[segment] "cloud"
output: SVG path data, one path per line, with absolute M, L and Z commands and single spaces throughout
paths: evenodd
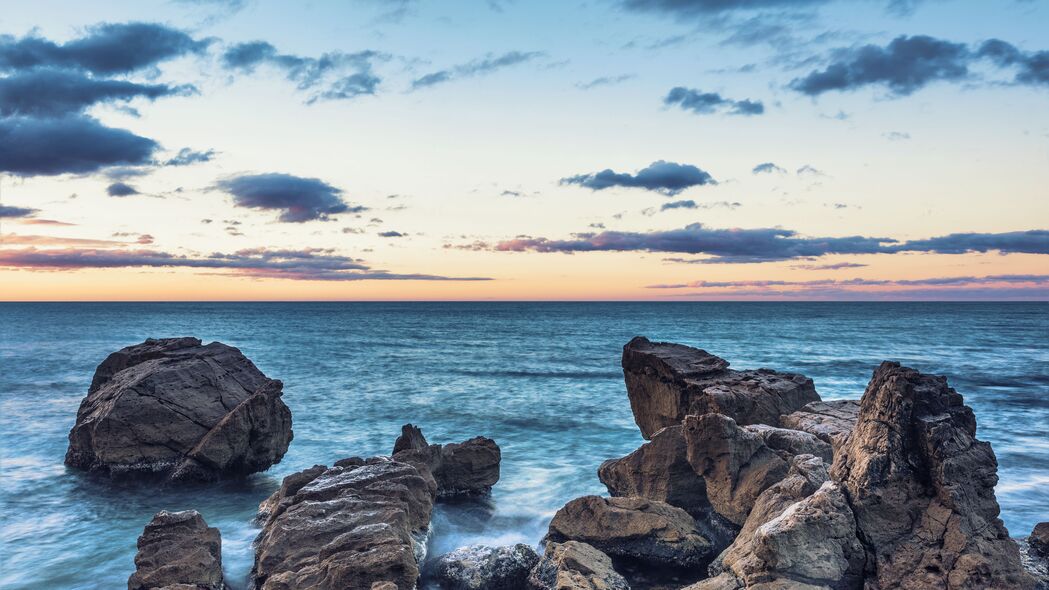
M 795 265 L 790 268 L 804 270 L 838 270 L 867 267 L 869 265 L 849 262 L 839 262 L 841 263 L 823 264 L 809 264 Z
M 761 101 L 741 100 L 735 100 L 724 98 L 719 93 L 704 92 L 683 87 L 674 87 L 663 100 L 665 105 L 670 106 L 676 105 L 683 109 L 698 114 L 712 114 L 716 112 L 721 112 L 732 115 L 741 115 L 748 116 L 764 114 L 764 106 Z
M 828 0 L 623 0 L 622 5 L 631 10 L 644 12 L 663 13 L 682 19 L 700 18 L 738 10 L 791 9 L 801 8 L 824 3 Z
M 599 77 L 585 83 L 580 83 L 576 84 L 577 88 L 584 90 L 589 90 L 597 87 L 615 85 L 636 78 L 636 75 L 632 74 L 623 74 L 623 75 L 604 77 Z
M 68 173 L 84 174 L 96 172 L 103 168 L 116 165 L 142 165 L 151 162 L 158 145 L 154 140 L 139 136 L 125 130 L 106 127 L 93 118 L 70 116 L 54 119 L 43 119 L 28 117 L 12 117 L 0 119 L 0 170 L 18 176 L 53 175 Z
M 123 246 L 129 244 L 123 241 L 48 236 L 34 235 L 22 235 L 10 233 L 6 234 L 0 234 L 0 240 L 5 246 L 16 245 L 51 246 L 81 246 L 104 247 Z
M 140 84 L 123 80 L 91 78 L 78 71 L 45 68 L 17 72 L 0 79 L 0 116 L 24 115 L 42 117 L 53 117 L 82 112 L 93 104 L 144 98 L 151 100 L 166 96 L 183 96 L 197 91 L 192 85 L 171 86 L 163 84 Z
M 33 216 L 40 211 L 38 209 L 21 207 L 20 207 L 0 205 L 0 218 L 25 218 Z
M 414 80 L 410 87 L 415 90 L 448 82 L 454 79 L 477 76 L 491 73 L 500 69 L 527 62 L 544 55 L 540 52 L 528 52 L 512 51 L 498 56 L 489 55 L 483 58 L 455 66 L 449 69 L 436 71 L 422 76 Z
M 883 134 L 883 137 L 891 141 L 903 141 L 911 139 L 910 133 L 895 131 L 891 131 Z
M 377 234 L 381 237 L 390 238 L 397 238 L 406 237 L 406 234 L 396 231 L 384 231 Z
M 138 190 L 129 184 L 122 182 L 116 182 L 109 185 L 106 190 L 107 195 L 113 197 L 122 197 L 140 194 Z
M 274 250 L 259 248 L 239 250 L 231 254 L 215 253 L 208 255 L 178 255 L 155 250 L 97 249 L 40 249 L 32 248 L 0 250 L 0 267 L 33 270 L 66 271 L 85 269 L 131 268 L 171 268 L 212 269 L 231 276 L 241 277 L 317 281 L 406 280 L 449 281 L 472 281 L 491 280 L 483 277 L 449 277 L 425 274 L 404 274 L 372 269 L 361 260 L 337 254 L 331 249 L 310 248 L 298 250 Z
M 312 96 L 307 102 L 311 104 L 319 100 L 349 99 L 364 95 L 374 95 L 381 79 L 372 72 L 372 61 L 389 58 L 386 54 L 369 50 L 354 53 L 328 52 L 316 58 L 281 53 L 270 43 L 263 41 L 254 41 L 232 45 L 222 54 L 221 61 L 225 68 L 251 75 L 259 66 L 269 66 L 282 71 L 288 80 L 294 82 L 299 90 L 315 89 L 326 83 L 326 88 Z M 328 83 L 329 78 L 345 72 L 351 72 Z
M 675 209 L 706 209 L 721 208 L 734 209 L 743 205 L 739 202 L 719 201 L 704 203 L 698 203 L 693 200 L 679 200 L 665 203 L 660 207 L 660 211 L 665 211 Z
M 785 174 L 787 171 L 771 162 L 766 162 L 756 165 L 752 170 L 752 174 L 773 173 Z
M 367 209 L 363 207 L 350 207 L 342 198 L 342 190 L 316 178 L 309 178 L 279 173 L 266 173 L 264 174 L 245 174 L 221 180 L 216 183 L 217 188 L 232 195 L 236 206 L 258 209 L 278 210 L 282 212 L 278 218 L 281 222 L 302 222 L 314 220 L 328 220 L 331 214 L 360 212 Z
M 826 174 L 820 170 L 810 165 L 806 164 L 796 169 L 796 174 L 799 176 L 803 176 L 807 175 L 812 176 L 826 176 Z
M 53 67 L 82 70 L 103 75 L 125 74 L 155 66 L 164 61 L 191 54 L 202 54 L 212 40 L 195 40 L 185 32 L 159 24 L 137 22 L 133 23 L 105 23 L 89 28 L 86 35 L 63 44 L 34 36 L 28 36 L 18 39 L 9 35 L 0 36 L 0 70 L 20 70 L 39 67 Z
M 1001 67 L 1016 67 L 1017 71 L 1014 81 L 1019 84 L 1040 85 L 1049 85 L 1049 51 L 1042 51 L 1027 53 L 1006 42 L 996 39 L 992 39 L 983 43 L 977 52 L 978 57 L 990 59 Z
M 163 162 L 163 165 L 176 167 L 185 166 L 197 163 L 202 163 L 211 161 L 217 154 L 216 150 L 210 149 L 203 151 L 195 151 L 189 148 L 182 148 L 175 156 Z
M 710 174 L 693 165 L 681 164 L 659 160 L 640 170 L 635 174 L 615 172 L 609 169 L 594 173 L 577 175 L 560 179 L 560 185 L 577 185 L 597 191 L 615 187 L 640 188 L 670 196 L 675 195 L 691 187 L 718 184 Z
M 896 247 L 895 251 L 902 252 L 913 251 L 946 254 L 958 254 L 974 252 L 983 253 L 993 251 L 1008 253 L 1049 254 L 1049 230 L 1030 230 L 1000 233 L 957 233 L 921 240 L 911 240 Z

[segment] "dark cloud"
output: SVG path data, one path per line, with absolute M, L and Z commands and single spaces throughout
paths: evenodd
M 83 174 L 96 172 L 106 167 L 120 165 L 141 165 L 149 163 L 158 147 L 155 141 L 121 129 L 105 127 L 96 120 L 88 117 L 69 116 L 55 119 L 45 119 L 26 117 L 12 117 L 0 119 L 0 170 L 18 176 L 57 175 L 67 173 Z
M 314 248 L 299 250 L 244 249 L 230 254 L 216 253 L 204 256 L 186 256 L 151 250 L 59 249 L 24 248 L 19 250 L 9 249 L 0 251 L 0 267 L 34 270 L 66 270 L 120 268 L 176 268 L 209 269 L 240 277 L 320 281 L 399 280 L 470 281 L 491 279 L 479 277 L 451 277 L 423 274 L 404 274 L 372 269 L 361 260 L 336 254 L 333 250 Z
M 412 82 L 411 87 L 414 90 L 447 82 L 455 79 L 488 74 L 500 69 L 530 61 L 542 56 L 542 52 L 528 52 L 512 51 L 499 56 L 490 56 L 446 69 L 433 72 L 420 77 Z
M 1030 230 L 1002 233 L 958 233 L 922 240 L 912 240 L 898 246 L 895 251 L 905 252 L 910 251 L 949 254 L 959 254 L 973 252 L 983 253 L 993 251 L 1008 253 L 1049 254 L 1049 230 Z
M 703 18 L 718 14 L 741 10 L 786 9 L 796 9 L 824 3 L 829 0 L 623 0 L 622 5 L 631 10 L 646 12 L 661 13 L 684 19 Z
M 161 84 L 140 84 L 123 80 L 93 78 L 76 71 L 45 68 L 17 72 L 0 79 L 0 116 L 24 115 L 42 117 L 53 117 L 80 112 L 97 103 L 124 101 L 142 97 L 151 100 L 165 96 L 193 94 L 197 89 L 190 85 L 172 86 Z
M 390 238 L 397 238 L 406 237 L 406 234 L 396 231 L 386 231 L 380 232 L 377 234 L 381 237 Z
M 370 50 L 353 53 L 329 52 L 315 58 L 281 53 L 270 43 L 263 41 L 254 41 L 231 46 L 223 53 L 221 61 L 227 69 L 249 74 L 261 66 L 270 66 L 282 71 L 288 80 L 294 82 L 299 90 L 323 88 L 309 99 L 308 104 L 321 100 L 350 99 L 358 96 L 374 94 L 382 80 L 371 71 L 374 60 L 383 59 L 389 56 Z M 332 76 L 337 76 L 336 80 L 328 82 Z
M 154 66 L 164 61 L 189 54 L 204 53 L 211 40 L 195 40 L 185 32 L 156 23 L 106 23 L 89 28 L 86 35 L 63 44 L 34 36 L 28 36 L 18 39 L 10 35 L 0 36 L 0 70 L 20 70 L 39 67 L 53 67 L 82 70 L 103 75 L 124 74 Z
M 766 162 L 756 165 L 752 170 L 752 174 L 770 173 L 774 172 L 782 174 L 786 173 L 787 171 L 771 162 Z
M 869 265 L 849 262 L 839 262 L 841 263 L 823 264 L 805 264 L 792 266 L 791 268 L 803 270 L 838 270 L 867 267 Z
M 210 162 L 217 154 L 216 150 L 210 149 L 203 151 L 196 151 L 189 148 L 182 148 L 175 156 L 163 162 L 163 165 L 177 167 L 190 165 L 198 163 Z
M 588 90 L 597 87 L 615 85 L 636 78 L 636 75 L 632 74 L 623 74 L 625 75 L 603 77 L 599 77 L 585 83 L 576 84 L 577 87 L 583 90 Z
M 709 114 L 721 112 L 733 115 L 741 115 L 748 116 L 764 114 L 764 104 L 759 101 L 726 99 L 717 93 L 705 92 L 683 87 L 674 87 L 663 100 L 665 105 L 670 106 L 676 105 L 683 109 L 698 114 Z
M 0 205 L 0 218 L 22 218 L 31 217 L 40 211 L 38 209 L 21 207 Z
M 1000 67 L 1015 67 L 1017 71 L 1015 78 L 1015 83 L 1034 85 L 1049 85 L 1049 51 L 1042 51 L 1027 53 L 1006 42 L 997 39 L 993 39 L 983 43 L 977 52 L 978 56 L 990 59 Z
M 361 212 L 365 207 L 350 207 L 342 198 L 342 190 L 316 178 L 308 178 L 279 173 L 241 175 L 221 180 L 216 183 L 217 188 L 232 195 L 236 206 L 258 209 L 278 210 L 282 212 L 278 219 L 283 222 L 302 222 L 314 220 L 328 220 L 332 214 Z
M 671 202 L 665 203 L 660 207 L 660 211 L 664 211 L 672 209 L 696 209 L 698 204 L 693 200 L 680 200 Z
M 106 190 L 107 195 L 114 197 L 122 197 L 136 195 L 140 193 L 135 187 L 123 182 L 116 182 L 109 185 Z
M 561 179 L 560 185 L 578 185 L 596 191 L 617 187 L 640 188 L 661 193 L 670 196 L 675 195 L 691 187 L 718 184 L 710 174 L 693 165 L 681 164 L 659 160 L 640 170 L 635 174 L 615 172 L 609 169 L 594 173 L 578 175 Z
M 721 208 L 734 209 L 742 206 L 740 202 L 719 201 L 704 203 L 698 203 L 693 200 L 680 200 L 666 203 L 661 206 L 659 211 L 665 211 L 675 209 L 708 209 Z

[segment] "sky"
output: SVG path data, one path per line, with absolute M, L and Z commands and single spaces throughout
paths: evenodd
M 368 0 L 288 3 L 259 0 L 209 0 L 62 2 L 9 3 L 0 13 L 0 300 L 1049 300 L 1049 0 L 933 0 Z

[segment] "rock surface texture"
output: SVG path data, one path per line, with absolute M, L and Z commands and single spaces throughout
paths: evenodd
M 518 544 L 513 546 L 495 547 L 476 545 L 461 548 L 437 558 L 435 568 L 435 576 L 445 590 L 527 590 L 530 572 L 540 560 L 535 550 L 525 544 Z
M 237 349 L 217 342 L 203 346 L 197 338 L 150 339 L 112 354 L 97 367 L 89 392 L 79 407 L 76 422 L 69 434 L 69 447 L 64 461 L 71 467 L 117 475 L 151 475 L 178 481 L 196 481 L 241 476 L 263 470 L 280 461 L 292 439 L 291 412 L 281 399 L 282 382 L 269 379 Z
M 395 442 L 392 456 L 395 460 L 415 465 L 426 477 L 432 477 L 436 484 L 438 496 L 482 494 L 488 493 L 499 480 L 500 472 L 501 452 L 499 446 L 490 438 L 476 437 L 460 443 L 444 444 L 429 444 L 418 427 L 407 423 L 402 428 L 402 434 Z
M 128 579 L 128 590 L 151 590 L 155 589 L 182 590 L 224 590 L 224 586 L 221 562 L 221 542 L 219 530 L 208 526 L 198 512 L 190 510 L 179 512 L 159 511 L 146 526 L 137 543 L 138 552 L 135 558 L 136 572 Z
M 781 416 L 780 423 L 785 428 L 803 431 L 814 435 L 831 445 L 835 451 L 845 442 L 855 425 L 859 410 L 859 400 L 836 400 L 811 402 L 793 413 Z
M 576 541 L 567 541 L 563 543 L 547 543 L 544 555 L 529 575 L 528 586 L 531 590 L 630 590 L 627 581 L 614 569 L 612 561 L 607 555 L 588 544 Z
M 887 361 L 876 370 L 862 398 L 856 427 L 845 445 L 840 448 L 831 471 L 832 480 L 839 482 L 856 518 L 858 533 L 866 551 L 865 575 L 868 586 L 884 588 L 1031 588 L 1035 582 L 1021 570 L 1019 551 L 1003 527 L 994 493 L 997 463 L 989 444 L 975 439 L 976 425 L 974 414 L 943 377 L 926 375 Z
M 678 425 L 688 415 L 719 413 L 735 419 L 740 425 L 755 424 L 779 425 L 780 416 L 794 412 L 810 402 L 819 401 L 812 380 L 800 375 L 763 369 L 740 371 L 729 369 L 727 361 L 704 351 L 679 344 L 652 342 L 643 337 L 634 337 L 623 349 L 622 364 L 628 395 L 636 422 L 646 440 L 664 427 Z
M 354 458 L 332 468 L 315 467 L 285 479 L 281 488 L 260 505 L 261 532 L 256 540 L 255 566 L 252 572 L 254 588 L 261 590 L 368 590 L 387 587 L 391 584 L 404 589 L 414 588 L 419 574 L 418 562 L 424 554 L 425 543 L 421 541 L 428 528 L 436 490 L 431 479 L 424 478 L 414 466 L 380 457 L 365 460 Z
M 1037 524 L 1028 538 L 1028 542 L 1032 553 L 1043 558 L 1049 559 L 1049 522 L 1043 522 Z

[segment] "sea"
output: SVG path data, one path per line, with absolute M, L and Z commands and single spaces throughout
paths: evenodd
M 142 527 L 160 510 L 196 509 L 221 532 L 224 570 L 232 589 L 246 589 L 258 527 L 252 522 L 257 506 L 289 473 L 349 456 L 388 455 L 403 423 L 419 424 L 430 442 L 458 442 L 481 434 L 495 439 L 502 448 L 502 477 L 488 500 L 439 505 L 434 514 L 428 554 L 433 557 L 470 543 L 538 545 L 554 512 L 573 497 L 606 492 L 595 473 L 602 461 L 629 453 L 643 442 L 630 411 L 620 366 L 622 345 L 635 335 L 696 346 L 728 359 L 736 369 L 766 367 L 809 375 L 823 399 L 860 398 L 875 367 L 883 360 L 895 360 L 925 372 L 944 375 L 977 414 L 979 438 L 992 442 L 999 463 L 997 493 L 1003 520 L 1014 537 L 1026 536 L 1037 522 L 1049 520 L 1049 303 L 686 303 L 412 303 L 0 303 L 0 589 L 113 589 L 126 587 Z M 267 375 L 284 381 L 284 399 L 293 414 L 294 441 L 282 462 L 243 481 L 186 488 L 114 482 L 64 467 L 68 433 L 96 366 L 111 352 L 151 337 L 193 336 L 238 347 Z

